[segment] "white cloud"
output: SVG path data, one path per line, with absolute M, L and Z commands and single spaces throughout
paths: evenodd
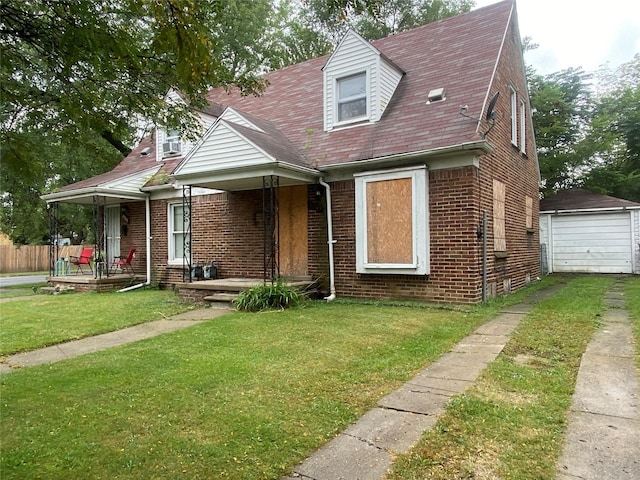
M 594 71 L 600 66 L 608 62 L 610 67 L 615 67 L 632 59 L 635 53 L 640 52 L 640 2 L 636 0 L 607 0 L 603 2 L 586 2 L 582 0 L 516 0 L 521 37 L 529 36 L 539 46 L 536 50 L 526 53 L 525 61 L 534 67 L 538 73 L 546 74 L 569 68 L 581 67 L 587 71 Z M 477 8 L 498 2 L 494 0 L 476 0 Z

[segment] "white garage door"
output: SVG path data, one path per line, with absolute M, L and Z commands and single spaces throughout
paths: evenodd
M 617 273 L 632 273 L 632 256 L 631 219 L 629 213 L 613 213 L 608 214 L 591 214 L 560 216 L 552 216 L 552 235 L 553 241 L 552 248 L 553 272 Z

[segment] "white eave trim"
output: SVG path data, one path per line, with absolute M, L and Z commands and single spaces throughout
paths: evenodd
M 640 206 L 623 206 L 619 207 L 614 207 L 592 208 L 577 209 L 555 210 L 548 210 L 540 211 L 539 214 L 541 215 L 545 214 L 550 215 L 573 214 L 588 213 L 611 212 L 622 212 L 630 210 L 640 210 Z
M 48 203 L 53 202 L 84 203 L 76 200 L 88 199 L 90 197 L 97 196 L 128 200 L 144 200 L 147 196 L 147 194 L 142 192 L 138 193 L 131 192 L 130 190 L 125 191 L 102 187 L 86 187 L 80 189 L 58 192 L 43 195 L 40 197 Z
M 418 160 L 426 159 L 431 157 L 453 155 L 459 153 L 463 153 L 470 152 L 482 155 L 494 152 L 494 148 L 487 140 L 472 142 L 434 149 L 424 150 L 392 155 L 363 160 L 333 164 L 320 167 L 323 172 L 329 172 L 342 170 L 357 169 L 376 167 L 384 167 L 388 164 L 393 164 L 397 166 L 398 162 L 406 161 L 407 162 Z M 439 169 L 430 166 L 429 169 Z

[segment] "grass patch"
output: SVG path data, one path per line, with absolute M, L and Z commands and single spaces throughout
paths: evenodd
M 637 351 L 636 359 L 638 368 L 640 369 L 640 276 L 635 275 L 629 278 L 626 282 L 625 295 L 626 303 L 626 307 L 629 313 L 632 323 L 636 345 L 636 353 Z
M 597 325 L 597 317 L 604 309 L 604 293 L 612 281 L 611 277 L 575 277 L 554 297 L 537 305 L 518 327 L 502 354 L 482 374 L 478 381 L 464 394 L 454 398 L 434 428 L 425 434 L 417 446 L 408 454 L 399 457 L 388 478 L 393 480 L 410 479 L 527 479 L 556 478 L 556 463 L 561 451 L 567 411 L 569 407 L 582 354 Z
M 37 290 L 47 285 L 46 282 L 41 282 L 39 283 L 35 283 L 25 284 L 6 286 L 0 287 L 0 299 L 10 298 L 25 297 L 32 296 L 37 294 Z M 36 290 L 34 293 L 34 287 Z M 2 307 L 0 307 L 1 312 Z
M 0 465 L 4 479 L 24 478 L 77 479 L 92 478 L 163 479 L 188 478 L 277 479 L 369 409 L 381 397 L 396 388 L 493 315 L 495 306 L 473 308 L 468 311 L 390 306 L 314 302 L 299 308 L 254 314 L 235 312 L 184 330 L 59 363 L 20 370 L 2 376 L 3 446 Z
M 60 295 L 35 295 L 29 288 L 30 298 L 6 302 L 0 304 L 0 354 L 5 355 L 22 351 L 31 350 L 54 344 L 107 332 L 161 318 L 185 311 L 193 306 L 181 301 L 173 292 L 153 290 L 140 290 L 124 293 L 91 293 Z

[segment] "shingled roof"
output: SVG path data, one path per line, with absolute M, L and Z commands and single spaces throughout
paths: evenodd
M 379 122 L 324 132 L 323 113 L 323 67 L 330 56 L 324 56 L 269 73 L 265 76 L 268 86 L 261 96 L 244 96 L 236 89 L 215 88 L 206 95 L 210 107 L 199 110 L 218 117 L 229 106 L 263 124 L 264 135 L 238 125 L 234 127 L 285 163 L 320 169 L 334 165 L 418 152 L 427 152 L 482 141 L 478 121 L 486 107 L 493 77 L 510 20 L 515 13 L 513 0 L 508 0 L 467 13 L 435 22 L 370 43 L 405 73 Z M 156 171 L 173 172 L 183 158 L 176 157 L 157 163 L 154 138 L 148 136 L 113 171 L 60 188 L 56 193 L 43 196 L 47 201 L 56 200 L 77 190 L 89 193 L 115 181 L 156 167 Z M 428 91 L 439 88 L 446 88 L 446 101 L 427 104 Z M 466 116 L 460 115 L 460 105 L 467 105 Z M 158 179 L 151 174 L 151 185 L 158 185 Z M 147 156 L 141 153 L 147 148 Z
M 467 115 L 480 119 L 487 100 L 492 79 L 512 12 L 513 1 L 508 0 L 458 16 L 446 19 L 372 42 L 373 46 L 406 72 L 380 122 L 354 128 L 337 129 L 329 132 L 323 131 L 323 67 L 329 57 L 322 57 L 269 73 L 265 77 L 269 86 L 261 96 L 241 96 L 237 90 L 214 89 L 207 95 L 210 101 L 226 105 L 272 122 L 306 158 L 309 165 L 317 167 L 413 152 L 432 150 L 483 140 L 478 132 L 478 123 L 470 118 L 460 115 L 460 105 L 467 105 Z M 446 101 L 426 104 L 428 91 L 438 88 L 446 88 Z
M 633 208 L 640 208 L 640 203 L 626 200 L 610 196 L 594 193 L 583 189 L 576 188 L 560 191 L 552 196 L 545 198 L 540 201 L 540 212 L 578 210 L 612 209 Z

